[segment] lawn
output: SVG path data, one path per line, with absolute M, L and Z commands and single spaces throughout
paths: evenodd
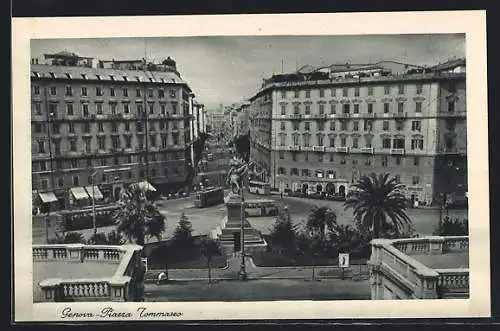
M 244 282 L 238 281 L 220 281 L 209 284 L 205 282 L 178 282 L 162 285 L 147 284 L 145 290 L 146 301 L 152 302 L 179 301 L 259 301 L 282 300 L 370 300 L 370 294 L 369 281 L 333 280 L 310 281 L 306 280 L 284 280 L 253 280 Z

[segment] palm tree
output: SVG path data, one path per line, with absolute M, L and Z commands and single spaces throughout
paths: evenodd
M 134 242 L 139 245 L 144 245 L 146 237 L 155 237 L 160 240 L 163 232 L 165 231 L 165 226 L 166 218 L 161 214 L 153 203 L 147 198 L 145 190 L 138 185 L 130 185 L 123 193 L 120 199 L 121 208 L 115 213 L 114 218 L 118 224 L 117 231 L 125 236 L 129 242 Z
M 81 243 L 85 243 L 85 240 L 82 234 L 78 232 L 68 232 L 62 235 L 58 233 L 56 233 L 56 238 L 51 239 L 47 242 L 50 244 L 64 244 Z
M 344 204 L 345 210 L 352 209 L 356 221 L 359 222 L 360 229 L 372 228 L 374 238 L 379 238 L 386 233 L 392 231 L 398 234 L 402 233 L 411 225 L 411 221 L 406 213 L 407 201 L 406 197 L 402 194 L 403 185 L 398 183 L 397 179 L 386 173 L 378 176 L 374 173 L 361 177 L 357 183 L 353 186 L 354 190 L 347 199 Z
M 329 208 L 330 207 L 322 206 L 323 207 L 314 206 L 309 214 L 308 219 L 306 224 L 306 228 L 314 234 L 318 236 L 323 243 L 326 236 L 327 230 L 328 228 L 331 232 L 336 224 L 337 218 L 336 212 Z

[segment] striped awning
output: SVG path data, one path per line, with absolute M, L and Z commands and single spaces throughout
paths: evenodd
M 151 185 L 148 181 L 143 181 L 141 182 L 136 183 L 142 190 L 149 191 L 156 191 L 155 187 Z
M 95 186 L 89 186 L 85 187 L 85 189 L 90 197 L 90 198 L 94 198 L 94 193 L 95 195 L 95 200 L 99 200 L 103 199 L 103 195 L 101 191 L 99 190 L 98 186 L 94 185 Z
M 39 195 L 43 203 L 50 203 L 58 201 L 58 200 L 54 193 L 52 192 L 42 192 L 44 193 L 39 193 Z
M 89 196 L 83 187 L 74 187 L 70 189 L 70 190 L 72 194 L 76 200 L 82 200 L 91 198 Z

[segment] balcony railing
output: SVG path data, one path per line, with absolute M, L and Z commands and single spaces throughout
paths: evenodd
M 392 148 L 391 150 L 390 148 L 390 153 L 394 155 L 404 155 L 405 153 L 405 149 L 403 148 Z
M 64 245 L 34 245 L 32 249 L 33 255 L 33 263 L 88 263 L 88 267 L 92 268 L 92 263 L 117 264 L 115 272 L 107 277 L 91 278 L 65 278 L 61 276 L 54 278 L 44 279 L 39 282 L 39 288 L 34 288 L 34 302 L 94 301 L 132 301 L 136 290 L 130 285 L 134 283 L 137 261 L 140 257 L 142 246 L 132 245 L 117 246 L 97 245 L 66 244 Z
M 301 150 L 301 146 L 290 146 L 289 149 L 291 151 L 299 151 Z
M 373 147 L 362 147 L 358 150 L 362 153 L 371 154 L 375 153 L 374 152 L 374 151 Z
M 467 153 L 467 149 L 465 148 L 460 148 L 454 147 L 452 148 L 440 147 L 437 149 L 437 153 L 444 154 L 465 154 Z
M 349 149 L 348 147 L 337 147 L 335 148 L 336 152 L 343 153 L 348 153 Z
M 318 152 L 325 152 L 325 146 L 313 146 L 313 151 Z

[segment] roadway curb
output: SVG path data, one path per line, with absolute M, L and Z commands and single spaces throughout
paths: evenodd
M 343 280 L 337 276 L 318 276 L 313 280 L 309 275 L 308 277 L 302 276 L 291 276 L 287 277 L 273 276 L 265 276 L 261 277 L 248 277 L 247 281 L 256 280 L 299 280 L 310 281 L 333 280 Z M 208 281 L 208 277 L 198 278 L 181 278 L 169 279 L 169 281 L 176 282 L 193 282 Z M 234 277 L 212 277 L 211 280 L 214 281 L 238 281 L 238 279 Z M 350 278 L 345 278 L 344 281 L 356 281 L 354 282 L 368 281 L 369 277 L 367 278 L 356 279 Z M 156 280 L 145 280 L 144 283 L 147 284 L 156 284 Z M 168 283 L 166 284 L 160 284 L 163 285 L 169 285 Z

